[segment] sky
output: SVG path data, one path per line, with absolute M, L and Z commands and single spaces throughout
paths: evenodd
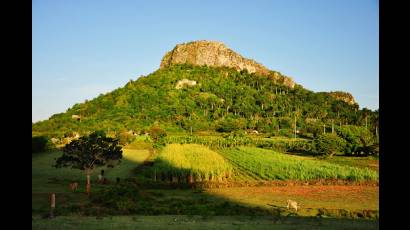
M 379 4 L 377 0 L 255 0 L 251 1 L 217 0 L 175 0 L 171 1 L 161 0 L 142 1 L 86 0 L 69 1 L 59 0 L 32 0 L 32 122 L 48 119 L 51 115 L 64 112 L 75 104 L 89 100 L 125 85 L 130 79 L 134 80 L 143 75 L 147 75 L 158 69 L 162 56 L 177 44 L 197 40 L 209 40 L 222 42 L 228 47 L 245 57 L 250 58 L 269 68 L 291 77 L 299 84 L 314 92 L 339 90 L 351 92 L 361 109 L 365 107 L 374 110 L 379 108 Z

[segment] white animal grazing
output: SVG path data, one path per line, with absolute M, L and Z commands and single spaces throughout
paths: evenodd
M 288 209 L 291 208 L 295 209 L 297 213 L 298 205 L 296 201 L 288 200 L 287 201 L 287 207 Z

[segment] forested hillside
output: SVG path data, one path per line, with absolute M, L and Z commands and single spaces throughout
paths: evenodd
M 60 137 L 75 132 L 81 135 L 94 130 L 104 130 L 118 133 L 131 130 L 139 133 L 157 122 L 169 132 L 189 132 L 206 131 L 227 132 L 250 129 L 273 135 L 292 135 L 295 122 L 299 135 L 318 132 L 324 129 L 331 129 L 332 126 L 349 125 L 367 126 L 374 134 L 378 125 L 378 111 L 371 111 L 367 109 L 359 109 L 356 103 L 348 103 L 336 97 L 330 93 L 310 91 L 297 84 L 292 88 L 285 86 L 281 80 L 286 78 L 274 78 L 250 73 L 246 70 L 238 71 L 232 68 L 222 67 L 212 67 L 183 64 L 176 64 L 158 70 L 147 76 L 142 76 L 135 80 L 130 80 L 126 85 L 111 92 L 97 97 L 92 100 L 76 104 L 63 113 L 53 115 L 50 119 L 32 124 L 33 135 L 46 135 L 50 137 Z M 277 76 L 282 76 L 279 72 L 273 72 Z

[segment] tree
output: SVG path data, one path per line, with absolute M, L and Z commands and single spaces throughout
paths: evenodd
M 48 138 L 44 136 L 34 136 L 36 137 L 32 137 L 32 153 L 40 152 L 45 151 L 51 148 L 50 146 L 51 144 Z
M 343 152 L 344 149 L 346 145 L 346 141 L 342 138 L 338 136 L 335 134 L 328 133 L 326 134 L 322 134 L 318 136 L 314 139 L 313 143 L 315 147 L 317 154 L 322 155 L 332 156 L 337 153 Z
M 377 138 L 378 134 L 378 111 L 357 110 L 357 107 L 335 99 L 327 93 L 310 91 L 297 84 L 293 89 L 289 89 L 283 85 L 283 76 L 277 72 L 273 72 L 268 76 L 261 76 L 257 74 L 241 73 L 229 68 L 215 68 L 203 66 L 172 65 L 130 83 L 123 87 L 84 103 L 77 104 L 63 113 L 52 115 L 49 120 L 32 123 L 32 132 L 37 136 L 60 137 L 64 134 L 75 130 L 81 134 L 101 129 L 116 132 L 122 129 L 138 129 L 149 126 L 155 121 L 160 122 L 162 128 L 169 130 L 179 130 L 184 129 L 188 131 L 212 130 L 219 125 L 220 121 L 229 117 L 234 119 L 244 118 L 248 121 L 247 128 L 269 131 L 273 129 L 294 129 L 295 124 L 294 111 L 298 112 L 296 120 L 298 130 L 308 129 L 304 123 L 305 118 L 316 119 L 321 126 L 319 134 L 323 132 L 323 121 L 334 119 L 334 125 L 342 125 L 353 124 L 365 126 L 367 116 L 367 127 Z M 183 78 L 198 81 L 198 86 L 175 90 L 175 84 Z M 258 116 L 264 119 L 274 117 L 278 119 L 279 124 L 275 125 L 267 123 L 262 120 L 257 121 Z M 72 119 L 72 115 L 81 115 L 81 122 L 76 122 Z M 125 143 L 124 135 L 120 142 Z M 330 127 L 331 123 L 327 123 L 326 127 Z
M 63 155 L 56 160 L 55 168 L 69 167 L 85 171 L 87 178 L 87 194 L 90 195 L 90 175 L 93 169 L 100 166 L 114 167 L 114 164 L 119 163 L 122 158 L 122 150 L 118 140 L 110 137 L 107 137 L 105 133 L 101 131 L 96 131 L 87 136 L 83 136 L 76 140 L 74 140 L 63 147 Z
M 117 139 L 119 140 L 119 144 L 120 144 L 124 146 L 134 141 L 135 140 L 135 136 L 131 133 L 126 131 L 123 131 L 118 134 L 117 135 Z
M 150 136 L 153 141 L 154 145 L 153 144 L 154 148 L 159 148 L 165 145 L 165 140 L 164 140 L 167 135 L 165 131 L 160 127 L 156 125 L 155 125 L 151 127 L 149 131 Z
M 345 153 L 348 154 L 352 154 L 360 150 L 359 147 L 364 147 L 372 145 L 374 143 L 375 139 L 371 132 L 367 129 L 364 127 L 351 125 L 347 125 L 340 128 L 336 129 L 337 134 L 344 139 L 347 143 L 347 145 L 345 149 Z

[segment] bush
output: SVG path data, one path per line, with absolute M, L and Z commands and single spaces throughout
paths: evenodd
M 307 124 L 306 127 L 306 132 L 309 133 L 313 134 L 313 137 L 317 137 L 319 135 L 323 133 L 323 125 L 317 124 Z
M 346 141 L 346 143 L 345 154 L 349 154 L 349 155 L 359 151 L 362 151 L 362 149 L 372 145 L 374 143 L 375 139 L 371 132 L 365 128 L 363 127 L 351 125 L 347 125 L 336 129 L 336 133 Z
M 287 151 L 297 152 L 301 152 L 310 154 L 313 151 L 314 147 L 311 141 L 295 141 L 290 143 L 289 150 Z
M 315 151 L 318 155 L 322 155 L 333 156 L 334 154 L 343 152 L 346 146 L 346 141 L 342 138 L 338 136 L 335 134 L 321 134 L 316 137 L 313 142 L 314 143 Z
M 52 144 L 48 138 L 44 136 L 34 136 L 36 137 L 32 137 L 32 153 L 42 152 L 50 149 Z
M 167 135 L 165 131 L 166 130 L 164 130 L 158 126 L 154 125 L 149 131 L 150 136 L 153 142 L 153 147 L 155 148 L 159 148 L 163 146 L 165 146 L 165 138 Z
M 116 214 L 129 214 L 135 212 L 137 209 L 137 204 L 140 199 L 141 201 L 141 196 L 140 189 L 136 185 L 128 183 L 123 183 L 125 184 L 121 184 L 107 188 L 98 193 L 94 194 L 91 199 L 91 202 L 110 209 Z
M 131 143 L 135 140 L 135 136 L 132 134 L 128 132 L 122 132 L 116 137 L 119 139 L 119 143 L 122 145 L 126 145 Z
M 375 156 L 379 156 L 379 145 L 377 144 L 373 144 L 369 146 L 362 146 L 357 148 L 355 152 L 356 153 L 361 155 L 362 153 L 365 156 L 373 155 Z
M 242 118 L 238 119 L 234 119 L 234 118 L 229 117 L 219 121 L 216 126 L 216 131 L 219 132 L 231 132 L 241 130 L 245 128 L 246 126 L 246 120 Z
M 278 134 L 280 134 L 277 136 L 290 137 L 288 138 L 294 137 L 294 130 L 290 129 L 280 129 Z

